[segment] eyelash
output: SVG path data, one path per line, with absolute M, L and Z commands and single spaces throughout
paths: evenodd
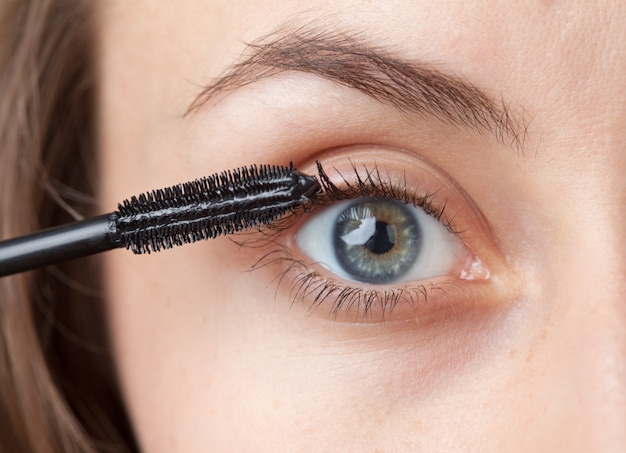
M 447 217 L 445 202 L 438 205 L 434 200 L 437 191 L 418 195 L 418 190 L 407 191 L 406 176 L 402 184 L 393 184 L 390 174 L 383 174 L 375 163 L 371 168 L 364 166 L 359 168 L 352 162 L 352 180 L 334 169 L 342 180 L 341 186 L 332 182 L 321 163 L 317 161 L 317 167 L 323 193 L 314 199 L 309 206 L 272 224 L 263 231 L 261 239 L 249 239 L 239 243 L 240 245 L 264 248 L 270 244 L 272 248 L 254 263 L 249 269 L 251 271 L 280 264 L 285 267 L 275 278 L 277 290 L 290 274 L 295 273 L 291 280 L 290 298 L 292 305 L 297 301 L 312 298 L 308 313 L 311 313 L 330 300 L 330 315 L 334 320 L 343 312 L 356 308 L 355 318 L 360 321 L 373 315 L 373 309 L 378 309 L 383 321 L 389 317 L 401 301 L 413 308 L 426 303 L 431 294 L 437 292 L 445 296 L 450 285 L 456 285 L 453 281 L 413 285 L 407 285 L 401 288 L 377 289 L 349 286 L 333 279 L 325 277 L 316 271 L 310 269 L 304 261 L 295 257 L 288 246 L 280 243 L 275 237 L 293 227 L 302 216 L 339 201 L 365 197 L 383 200 L 398 200 L 422 209 L 427 214 L 433 217 L 455 235 L 461 236 L 461 231 L 457 229 L 452 218 Z
M 379 167 L 375 164 L 372 168 L 363 167 L 364 177 L 359 171 L 358 167 L 353 163 L 352 165 L 355 181 L 351 182 L 337 171 L 343 181 L 343 187 L 339 187 L 331 181 L 320 162 L 316 161 L 320 181 L 325 195 L 314 201 L 316 205 L 325 206 L 334 202 L 362 197 L 369 197 L 381 200 L 397 200 L 423 209 L 425 213 L 433 217 L 444 225 L 451 233 L 461 235 L 460 231 L 455 228 L 453 220 L 446 217 L 446 203 L 438 207 L 433 201 L 438 192 L 430 192 L 421 196 L 417 196 L 417 189 L 412 193 L 407 192 L 407 184 L 405 175 L 403 187 L 399 188 L 391 183 L 391 176 L 388 174 L 384 176 L 380 173 Z

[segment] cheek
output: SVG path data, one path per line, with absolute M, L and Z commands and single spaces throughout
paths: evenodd
M 238 355 L 236 349 L 245 349 L 229 339 L 231 333 L 228 327 L 239 325 L 238 319 L 242 316 L 234 288 L 241 288 L 241 282 L 237 282 L 237 275 L 220 265 L 226 258 L 219 253 L 219 247 L 209 248 L 204 243 L 188 249 L 175 249 L 148 256 L 134 256 L 128 253 L 111 253 L 106 257 L 107 295 L 113 344 L 123 390 L 140 443 L 148 451 L 171 451 L 167 446 L 172 442 L 197 442 L 204 429 L 198 431 L 198 422 L 204 425 L 214 412 L 216 389 L 224 375 L 225 363 Z
M 239 449 L 278 451 L 287 444 L 306 449 L 325 444 L 340 450 L 388 445 L 397 436 L 406 437 L 407 425 L 421 418 L 421 427 L 435 438 L 445 438 L 446 427 L 424 417 L 429 413 L 454 404 L 455 399 L 444 396 L 468 385 L 454 376 L 464 375 L 489 356 L 498 314 L 476 310 L 446 315 L 445 327 L 435 314 L 429 319 L 390 326 L 355 327 L 307 316 L 306 307 L 291 304 L 285 293 L 277 292 L 272 273 L 244 272 L 254 260 L 252 254 L 227 240 L 217 240 L 187 248 L 175 249 L 145 257 L 115 251 L 106 257 L 109 310 L 115 353 L 124 394 L 142 448 L 151 452 L 231 449 L 235 438 Z

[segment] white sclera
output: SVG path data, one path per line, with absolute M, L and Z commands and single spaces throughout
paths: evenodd
M 388 283 L 415 282 L 436 277 L 445 276 L 455 271 L 455 267 L 467 252 L 457 238 L 443 224 L 433 217 L 425 213 L 421 208 L 408 205 L 408 209 L 412 212 L 422 234 L 422 243 L 417 259 L 409 269 L 394 281 Z M 296 244 L 310 259 L 343 279 L 354 281 L 353 277 L 343 269 L 337 258 L 334 248 L 334 242 L 333 233 L 339 216 L 347 207 L 365 199 L 339 202 L 313 215 L 298 231 L 296 237 Z

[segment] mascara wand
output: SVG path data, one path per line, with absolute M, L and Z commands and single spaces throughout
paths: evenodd
M 33 269 L 122 247 L 132 250 L 136 254 L 150 253 L 176 246 L 225 235 L 268 224 L 289 212 L 294 212 L 322 190 L 316 177 L 300 173 L 292 166 L 255 165 L 217 174 L 190 182 L 148 192 L 123 201 L 115 212 L 49 229 L 29 235 L 0 242 L 0 277 Z

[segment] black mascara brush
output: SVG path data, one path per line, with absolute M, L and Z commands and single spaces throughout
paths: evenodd
M 302 174 L 292 167 L 261 165 L 224 172 L 190 182 L 142 194 L 124 201 L 118 205 L 118 210 L 112 213 L 0 242 L 0 277 L 114 249 L 124 247 L 138 254 L 148 253 L 265 225 L 302 206 L 320 191 L 320 185 L 316 177 Z

